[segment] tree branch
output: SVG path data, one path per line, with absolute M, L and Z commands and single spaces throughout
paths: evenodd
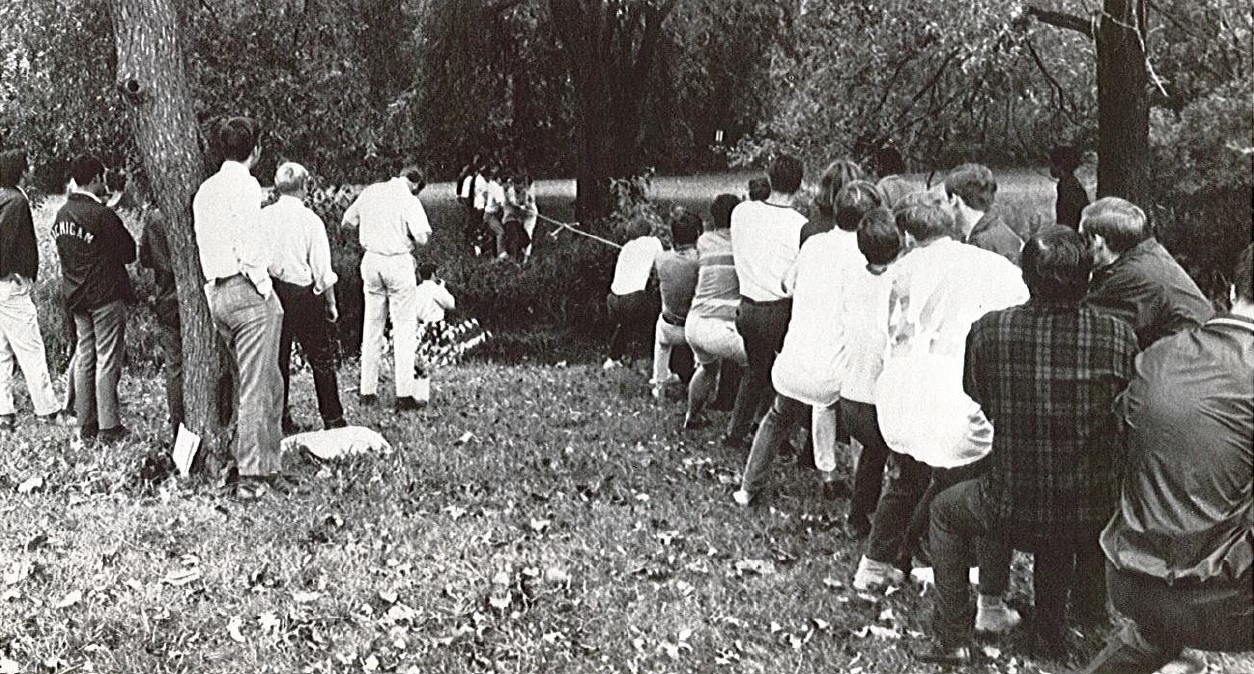
M 1092 39 L 1095 39 L 1094 23 L 1088 19 L 1076 15 L 1052 11 L 1029 5 L 1026 9 L 1027 14 L 1042 22 L 1057 27 L 1077 31 Z

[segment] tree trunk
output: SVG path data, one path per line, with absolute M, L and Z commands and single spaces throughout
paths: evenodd
M 204 280 L 194 236 L 191 201 L 206 172 L 199 145 L 192 99 L 185 72 L 175 0 L 112 0 L 112 13 L 117 52 L 117 83 L 123 99 L 127 101 L 131 126 L 153 194 L 168 223 L 168 235 L 179 300 L 184 368 L 185 425 L 202 437 L 202 456 L 220 456 L 228 450 L 229 433 L 219 401 L 225 353 L 209 313 L 203 288 Z
M 1149 114 L 1146 57 L 1141 39 L 1145 32 L 1145 0 L 1105 0 L 1103 15 L 1097 38 L 1099 125 L 1098 150 L 1098 196 L 1119 196 L 1145 208 L 1149 190 L 1149 162 L 1150 156 L 1148 132 Z

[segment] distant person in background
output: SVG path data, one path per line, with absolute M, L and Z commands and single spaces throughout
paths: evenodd
M 804 244 L 807 239 L 817 234 L 831 231 L 836 228 L 835 213 L 835 199 L 844 186 L 856 180 L 861 180 L 864 176 L 862 169 L 854 162 L 848 159 L 838 159 L 829 164 L 820 180 L 818 193 L 813 201 L 816 211 L 802 228 L 800 235 L 800 244 Z
M 419 280 L 416 303 L 419 326 L 419 353 L 437 348 L 451 345 L 443 332 L 449 327 L 445 325 L 446 312 L 454 309 L 456 304 L 453 295 L 449 292 L 443 279 L 435 277 L 437 265 L 431 262 L 424 262 L 418 266 Z M 430 378 L 432 364 L 420 356 L 416 358 L 416 397 L 421 407 L 430 404 L 431 395 Z
M 1251 479 L 1254 444 L 1254 247 L 1247 247 L 1239 258 L 1230 292 L 1232 311 L 1209 320 L 1202 326 L 1162 338 L 1137 358 L 1134 377 L 1115 409 L 1128 430 L 1122 493 L 1113 518 L 1102 533 L 1101 542 L 1107 561 L 1107 585 L 1112 605 L 1131 621 L 1109 639 L 1107 646 L 1082 670 L 1083 674 L 1150 674 L 1179 656 L 1184 647 L 1218 652 L 1254 650 L 1254 483 Z
M 607 309 L 610 322 L 613 326 L 608 357 L 602 368 L 608 370 L 624 365 L 628 359 L 630 345 L 636 341 L 644 341 L 643 337 L 654 323 L 646 290 L 656 257 L 663 252 L 662 242 L 650 234 L 650 223 L 644 219 L 636 219 L 627 224 L 627 235 L 629 239 L 622 247 L 617 257 L 614 274 L 607 299 Z
M 1083 209 L 1090 203 L 1087 192 L 1074 173 L 1082 164 L 1081 154 L 1074 146 L 1055 146 L 1051 151 L 1049 157 L 1050 175 L 1057 180 L 1057 193 L 1055 207 L 1055 223 L 1078 229 Z
M 308 172 L 302 165 L 287 161 L 277 168 L 274 179 L 274 189 L 279 195 L 278 201 L 261 210 L 260 223 L 264 239 L 271 247 L 269 274 L 284 311 L 283 324 L 279 347 L 278 361 L 283 381 L 283 432 L 289 434 L 303 430 L 293 421 L 289 405 L 291 348 L 293 340 L 298 342 L 311 368 L 319 412 L 325 430 L 347 426 L 340 398 L 335 359 L 335 346 L 331 338 L 330 325 L 339 319 L 334 287 L 338 277 L 332 268 L 329 243 L 325 226 L 320 217 L 304 205 L 303 201 L 307 194 Z
M 51 422 L 56 421 L 60 408 L 48 372 L 44 345 L 31 292 L 38 273 L 38 249 L 29 202 L 18 184 L 27 169 L 27 155 L 21 150 L 0 151 L 0 431 L 11 430 L 17 425 L 12 389 L 15 360 L 23 375 L 37 416 Z
M 944 187 L 956 224 L 961 235 L 961 241 L 1001 255 L 1017 265 L 1023 246 L 1023 240 L 1009 228 L 997 213 L 992 211 L 997 189 L 997 183 L 991 170 L 981 164 L 969 164 L 958 165 L 945 179 Z
M 172 437 L 177 437 L 178 428 L 185 418 L 183 391 L 183 365 L 179 308 L 175 278 L 167 233 L 167 220 L 160 211 L 154 208 L 146 210 L 138 255 L 140 265 L 153 271 L 154 281 L 153 308 L 156 319 L 158 342 L 162 350 L 164 367 L 167 408 Z
M 704 411 L 715 395 L 721 371 L 724 377 L 735 368 L 743 368 L 747 363 L 743 340 L 736 329 L 735 321 L 740 298 L 730 235 L 730 220 L 733 209 L 742 202 L 734 194 L 719 194 L 711 205 L 711 228 L 697 239 L 698 276 L 693 298 L 685 324 L 685 339 L 693 351 L 697 366 L 689 385 L 687 410 L 684 423 L 684 429 L 693 430 L 704 427 L 707 423 Z
M 484 215 L 484 222 L 495 238 L 495 245 L 496 255 L 501 258 L 509 257 L 505 245 L 505 233 L 503 220 L 506 196 L 504 171 L 498 165 L 489 170 L 485 194 Z
M 105 443 L 118 442 L 129 434 L 120 417 L 121 410 L 117 391 L 125 358 L 125 330 L 127 303 L 135 299 L 126 265 L 137 260 L 136 242 L 117 215 L 101 201 L 106 189 L 104 164 L 93 155 L 80 155 L 70 162 L 69 173 L 77 185 L 55 217 L 52 230 L 62 268 L 62 286 L 68 308 L 74 316 L 77 335 L 75 385 L 76 416 L 83 440 L 97 439 Z
M 1151 234 L 1145 214 L 1140 208 L 1118 197 L 1104 197 L 1083 209 L 1079 231 L 1088 241 L 1094 264 L 1093 277 L 1084 304 L 1128 322 L 1136 331 L 1141 348 L 1145 349 L 1162 337 L 1202 325 L 1214 312 L 1210 302 L 1187 273 Z
M 518 174 L 510 178 L 505 187 L 502 209 L 503 245 L 508 257 L 520 263 L 529 259 L 532 249 L 534 231 L 538 215 L 533 184 L 530 178 L 524 174 Z
M 748 199 L 752 201 L 764 201 L 770 196 L 771 188 L 769 178 L 765 176 L 760 176 L 750 179 L 748 186 Z
M 699 275 L 699 266 L 696 242 L 703 229 L 701 218 L 688 210 L 677 210 L 670 215 L 670 226 L 674 248 L 659 254 L 654 261 L 661 299 L 661 310 L 656 322 L 654 339 L 653 376 L 650 382 L 652 398 L 663 401 L 667 386 L 681 382 L 680 376 L 670 370 L 672 348 L 687 348 L 685 333 L 686 320 L 694 297 Z
M 889 145 L 880 148 L 875 152 L 874 159 L 876 170 L 880 178 L 876 185 L 883 197 L 885 206 L 891 210 L 906 194 L 925 189 L 922 184 L 917 184 L 902 176 L 906 171 L 906 167 L 900 151 L 895 147 Z

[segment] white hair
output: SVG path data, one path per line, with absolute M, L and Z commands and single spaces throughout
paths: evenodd
M 277 167 L 274 182 L 274 187 L 280 194 L 293 194 L 304 188 L 308 179 L 308 171 L 300 164 L 293 162 L 286 162 Z

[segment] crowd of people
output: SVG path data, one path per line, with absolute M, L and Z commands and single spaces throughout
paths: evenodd
M 534 231 L 539 214 L 536 204 L 533 182 L 525 172 L 507 170 L 498 162 L 484 162 L 477 156 L 459 175 L 456 187 L 457 196 L 467 215 L 467 224 L 463 230 L 466 242 L 476 255 L 491 255 L 521 263 L 527 261 L 531 256 Z
M 1254 649 L 1254 296 L 1248 247 L 1233 274 L 1229 313 L 1215 316 L 1211 303 L 1155 238 L 1143 209 L 1115 196 L 1091 202 L 1075 175 L 1078 153 L 1067 147 L 1051 152 L 1051 173 L 1058 181 L 1055 220 L 1023 240 L 1002 220 L 994 172 L 980 164 L 961 164 L 931 189 L 904 176 L 899 154 L 889 148 L 877 158 L 878 178 L 846 158 L 826 166 L 811 205 L 802 198 L 803 164 L 790 156 L 776 157 L 765 180 L 754 179 L 747 199 L 724 193 L 712 199 L 709 224 L 681 207 L 670 214 L 671 251 L 640 222 L 620 251 L 606 304 L 614 332 L 605 369 L 621 366 L 628 351 L 625 336 L 655 329 L 650 393 L 660 401 L 681 378 L 668 365 L 675 348 L 690 347 L 698 366 L 688 382 L 685 430 L 708 425 L 707 408 L 720 374 L 742 374 L 722 444 L 748 453 L 734 502 L 748 507 L 768 492 L 771 463 L 795 439 L 798 465 L 816 469 L 826 482 L 843 455 L 854 466 L 847 526 L 867 540 L 851 585 L 860 592 L 902 583 L 917 567 L 931 567 L 936 586 L 935 647 L 918 658 L 956 666 L 974 661 L 973 632 L 1006 633 L 1019 627 L 1023 616 L 1006 601 L 1014 549 L 1033 554 L 1033 645 L 1045 657 L 1064 655 L 1069 627 L 1107 624 L 1109 604 L 1133 619 L 1084 670 L 1088 674 L 1153 672 L 1187 647 L 1234 651 Z M 656 277 L 662 312 L 650 314 L 650 277 Z M 968 569 L 979 567 L 978 595 L 972 611 Z

